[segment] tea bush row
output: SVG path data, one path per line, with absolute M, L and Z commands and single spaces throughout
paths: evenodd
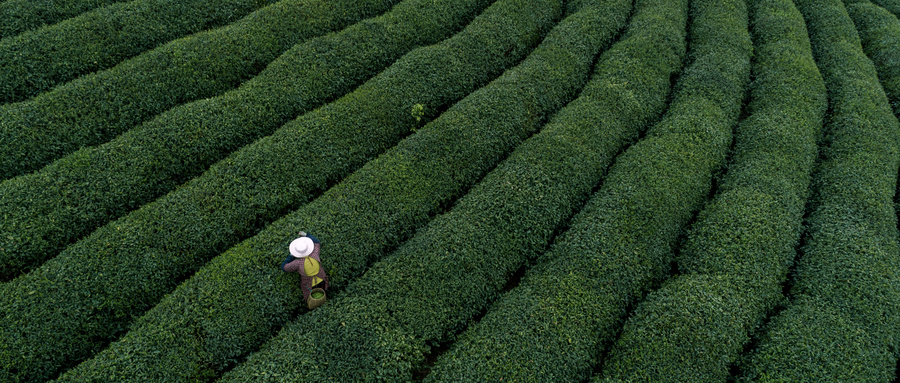
M 267 65 L 292 46 L 307 39 L 341 29 L 364 18 L 385 12 L 399 0 L 283 0 L 260 9 L 229 25 L 178 39 L 139 55 L 107 70 L 88 74 L 29 100 L 0 106 L 0 180 L 34 171 L 82 147 L 101 144 L 134 127 L 160 113 L 185 102 L 210 97 L 233 88 L 260 72 Z
M 436 45 L 415 50 L 350 94 L 285 125 L 274 134 L 234 153 L 204 174 L 171 193 L 99 229 L 32 272 L 0 286 L 0 337 L 8 341 L 0 346 L 0 372 L 30 380 L 52 375 L 58 370 L 90 356 L 123 333 L 128 325 L 207 261 L 241 239 L 250 236 L 260 226 L 316 195 L 401 139 L 418 125 L 410 110 L 418 101 L 439 108 L 465 96 L 523 57 L 536 44 L 560 14 L 560 2 L 508 0 L 489 8 L 463 31 Z M 422 23 L 437 15 L 436 25 L 477 12 L 477 5 L 486 6 L 486 2 L 417 0 L 408 3 L 401 9 L 432 12 L 413 13 L 414 29 L 405 33 L 425 33 Z M 280 258 L 269 266 L 276 271 Z M 394 28 L 403 29 L 404 24 L 393 24 Z
M 25 100 L 81 75 L 108 68 L 127 58 L 138 54 L 175 38 L 230 23 L 276 0 L 243 0 L 221 1 L 198 0 L 175 2 L 165 2 L 157 0 L 136 0 L 100 8 L 50 26 L 9 38 L 0 40 L 0 83 L 0 104 Z
M 361 278 L 349 283 L 347 292 L 288 326 L 248 361 L 232 370 L 223 380 L 253 381 L 258 373 L 278 380 L 349 381 L 371 380 L 408 381 L 423 358 L 425 344 L 444 340 L 487 306 L 513 272 L 542 247 L 590 191 L 598 178 L 590 160 L 590 144 L 570 135 L 581 133 L 551 122 L 552 132 L 543 131 L 519 145 L 509 158 L 492 171 L 446 213 L 432 220 L 397 250 L 367 269 Z M 413 178 L 400 182 L 433 184 L 441 172 L 461 183 L 453 168 L 472 158 L 478 163 L 485 160 L 456 147 L 482 142 L 477 150 L 509 150 L 543 124 L 548 115 L 571 99 L 587 79 L 597 50 L 616 35 L 615 25 L 624 26 L 632 5 L 630 1 L 585 1 L 580 10 L 564 19 L 523 63 L 461 101 L 419 132 L 416 136 L 439 138 L 445 147 L 430 155 L 416 154 L 428 149 L 412 142 L 377 159 L 375 165 L 409 164 L 404 171 L 413 173 Z M 340 258 L 332 267 L 342 274 L 348 265 Z M 555 115 L 553 122 L 567 114 L 581 112 L 572 110 Z M 434 174 L 427 168 L 446 161 Z M 571 153 L 571 161 L 556 160 Z M 402 159 L 419 156 L 413 163 Z M 313 322 L 317 330 L 306 331 Z M 320 351 L 308 354 L 309 347 Z M 496 153 L 488 158 L 500 159 Z
M 583 357 L 597 362 L 618 335 L 630 307 L 638 302 L 646 291 L 652 288 L 669 274 L 675 251 L 693 216 L 703 206 L 712 188 L 713 178 L 724 164 L 749 80 L 752 45 L 748 27 L 748 8 L 743 0 L 723 2 L 699 1 L 691 3 L 691 62 L 680 78 L 672 105 L 663 120 L 649 131 L 648 136 L 618 157 L 604 186 L 582 211 L 558 249 L 523 282 L 527 288 L 521 296 L 534 299 L 541 286 L 553 285 L 566 286 L 557 293 L 539 298 L 549 308 L 550 319 L 559 324 L 567 338 L 584 337 L 592 342 Z M 593 381 L 619 381 L 623 373 L 605 366 Z M 630 379 L 652 380 L 653 376 L 636 375 Z M 602 297 L 586 302 L 585 297 Z
M 876 4 L 884 8 L 892 13 L 896 16 L 900 17 L 900 0 L 873 0 L 874 4 Z
M 601 57 L 593 78 L 579 98 L 562 111 L 539 135 L 520 147 L 506 168 L 515 169 L 506 173 L 510 183 L 508 195 L 516 199 L 515 209 L 530 204 L 520 216 L 540 222 L 540 216 L 559 211 L 567 212 L 566 218 L 576 210 L 600 181 L 606 169 L 624 146 L 634 141 L 645 127 L 660 116 L 665 109 L 671 85 L 670 78 L 681 68 L 686 48 L 687 1 L 638 0 L 627 32 L 622 39 Z M 496 303 L 482 321 L 465 332 L 435 364 L 425 381 L 577 381 L 589 378 L 592 366 L 587 358 L 577 358 L 586 351 L 582 347 L 590 339 L 566 337 L 550 344 L 535 343 L 532 329 L 555 334 L 556 323 L 531 314 L 541 311 L 540 298 L 528 303 L 504 296 Z M 507 225 L 533 236 L 536 227 L 521 227 L 519 221 L 530 222 L 513 214 L 517 225 Z M 538 294 L 566 286 L 539 286 Z M 552 229 L 561 222 L 551 221 L 537 226 Z M 557 204 L 568 201 L 572 210 L 565 211 Z M 567 158 L 570 163 L 554 162 L 550 158 Z M 529 184 L 538 176 L 548 180 Z M 512 322 L 527 322 L 529 325 L 515 326 Z M 540 198 L 537 189 L 551 197 Z M 549 153 L 537 155 L 541 150 Z
M 92 230 L 169 191 L 235 150 L 259 137 L 269 134 L 298 114 L 312 109 L 345 93 L 380 71 L 403 54 L 421 44 L 435 43 L 457 31 L 486 5 L 484 1 L 472 3 L 472 8 L 456 7 L 447 11 L 445 15 L 418 6 L 413 2 L 383 16 L 359 23 L 344 30 L 299 44 L 280 57 L 258 76 L 234 90 L 217 97 L 181 105 L 103 145 L 87 148 L 58 161 L 36 173 L 16 178 L 0 184 L 0 206 L 10 207 L 10 213 L 0 225 L 0 259 L 0 279 L 7 280 L 38 265 Z M 61 201 L 59 196 L 72 196 Z
M 0 3 L 0 39 L 2 39 L 58 22 L 81 14 L 91 10 L 121 1 L 122 0 L 73 0 L 49 2 L 45 1 L 23 0 L 7 0 Z
M 900 119 L 900 55 L 900 23 L 896 15 L 900 15 L 900 2 L 895 6 L 896 12 L 892 13 L 883 8 L 867 3 L 849 4 L 848 11 L 854 22 L 860 35 L 864 51 L 876 67 L 880 81 L 895 115 Z M 900 192 L 895 197 L 895 207 L 900 216 Z
M 773 318 L 744 369 L 747 378 L 763 381 L 847 381 L 864 382 L 889 381 L 894 378 L 900 329 L 900 255 L 896 215 L 893 203 L 900 157 L 898 122 L 879 83 L 876 70 L 864 53 L 852 20 L 841 1 L 796 0 L 796 4 L 806 20 L 815 57 L 827 86 L 830 111 L 826 126 L 827 142 L 821 149 L 821 162 L 813 178 L 806 233 L 786 308 Z
M 629 303 L 637 300 L 653 281 L 663 276 L 680 233 L 709 192 L 713 173 L 722 165 L 731 142 L 731 129 L 737 118 L 745 87 L 749 79 L 750 42 L 744 2 L 694 2 L 690 4 L 689 63 L 678 79 L 668 113 L 648 131 L 647 135 L 616 158 L 602 186 L 573 219 L 568 229 L 525 275 L 519 285 L 504 295 L 438 362 L 433 373 L 435 380 L 467 379 L 466 368 L 474 370 L 475 379 L 493 380 L 504 373 L 526 381 L 575 381 L 588 377 L 598 365 L 603 348 L 614 339 Z M 471 367 L 476 362 L 507 365 L 496 375 L 491 375 L 490 368 Z M 667 14 L 662 19 L 673 18 Z
M 790 0 L 758 0 L 751 2 L 751 24 L 754 37 L 753 76 L 748 114 L 735 131 L 733 153 L 726 173 L 719 183 L 718 194 L 699 214 L 677 256 L 678 275 L 671 278 L 639 304 L 626 322 L 604 365 L 604 375 L 627 381 L 684 382 L 727 381 L 731 376 L 731 369 L 766 315 L 782 301 L 782 285 L 788 278 L 789 268 L 796 256 L 812 171 L 818 152 L 817 146 L 827 105 L 825 84 L 813 58 L 803 17 Z
M 866 1 L 847 5 L 848 12 L 853 20 L 859 34 L 864 52 L 874 63 L 881 84 L 892 106 L 895 115 L 900 116 L 900 22 L 896 16 L 882 8 Z
M 532 107 L 533 117 L 517 117 L 531 102 L 521 100 L 519 92 L 490 92 L 492 98 L 478 97 L 464 99 L 413 135 L 370 162 L 315 200 L 265 229 L 262 233 L 219 256 L 138 321 L 134 329 L 108 350 L 63 376 L 102 376 L 109 373 L 138 374 L 142 371 L 166 372 L 170 380 L 175 374 L 168 365 L 174 362 L 185 366 L 175 371 L 190 371 L 210 365 L 224 365 L 228 359 L 237 360 L 272 336 L 279 327 L 295 315 L 302 304 L 295 277 L 285 277 L 275 265 L 285 256 L 286 242 L 293 238 L 299 227 L 312 232 L 323 241 L 323 259 L 328 270 L 332 291 L 341 289 L 370 263 L 411 235 L 439 210 L 481 177 L 543 120 L 541 116 L 574 94 L 583 84 L 596 52 L 604 42 L 600 36 L 613 37 L 616 24 L 623 23 L 628 10 L 612 12 L 604 7 L 604 19 L 619 18 L 602 24 L 604 29 L 582 36 L 585 40 L 567 39 L 560 46 L 577 51 L 564 55 L 565 61 L 548 68 L 556 74 L 536 81 L 534 69 L 537 56 L 551 56 L 540 48 L 522 64 L 533 70 L 516 69 L 493 84 L 512 78 L 518 78 L 517 88 L 529 92 L 540 89 L 549 91 L 544 109 Z M 553 4 L 507 2 L 504 7 L 552 9 Z M 173 342 L 169 334 L 188 334 L 200 330 L 211 336 L 186 338 L 188 342 Z M 180 326 L 187 318 L 200 319 L 201 326 Z M 143 356 L 124 361 L 116 357 L 123 353 Z M 271 296 L 262 304 L 244 299 L 256 299 L 262 295 Z M 557 29 L 545 40 L 561 40 Z M 166 349 L 167 358 L 160 359 L 157 349 Z M 197 309 L 212 306 L 217 308 L 213 313 Z M 204 298 L 200 301 L 191 298 L 199 293 Z M 617 2 L 620 8 L 625 8 L 625 2 Z M 524 105 L 511 104 L 510 99 Z

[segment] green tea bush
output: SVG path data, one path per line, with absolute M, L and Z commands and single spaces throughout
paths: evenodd
M 900 15 L 900 2 L 895 5 L 896 12 L 892 13 L 870 3 L 848 4 L 848 12 L 856 25 L 864 51 L 876 67 L 881 84 L 892 107 L 894 114 L 900 118 L 900 55 L 900 23 L 896 15 Z M 895 197 L 895 209 L 900 216 L 900 192 Z
M 488 305 L 514 271 L 544 246 L 554 232 L 590 192 L 598 177 L 590 142 L 584 142 L 572 136 L 594 129 L 576 107 L 559 112 L 551 121 L 581 119 L 580 129 L 568 129 L 568 125 L 554 122 L 516 148 L 509 158 L 488 174 L 446 214 L 440 215 L 392 254 L 375 263 L 358 279 L 349 283 L 345 294 L 288 326 L 261 351 L 229 373 L 223 380 L 253 381 L 260 375 L 271 374 L 274 380 L 345 381 L 406 381 L 423 358 L 424 343 L 439 342 L 458 330 Z M 474 145 L 497 148 L 510 147 L 515 143 L 499 144 L 518 136 L 520 140 L 539 127 L 546 116 L 574 95 L 575 85 L 584 83 L 600 44 L 616 35 L 611 25 L 624 25 L 632 3 L 628 1 L 585 2 L 580 10 L 564 19 L 524 62 L 495 81 L 467 97 L 416 134 L 440 137 L 447 142 L 462 141 L 436 153 L 439 157 L 407 167 L 415 174 L 429 174 L 430 162 L 448 161 L 437 173 L 453 174 L 453 168 L 473 157 L 456 146 Z M 374 162 L 386 164 L 402 163 L 392 150 Z M 332 267 L 339 274 L 346 273 L 348 263 L 338 257 Z M 436 183 L 431 176 L 401 180 L 405 183 Z M 402 158 L 421 152 L 423 148 L 403 154 Z M 315 334 L 305 331 L 314 320 Z M 370 332 L 356 330 L 382 328 L 386 331 Z M 290 350 L 280 347 L 287 344 L 297 344 Z M 311 346 L 320 351 L 313 353 L 305 352 Z M 323 317 L 316 314 L 323 309 L 329 310 Z M 543 91 L 543 98 L 529 96 Z M 432 154 L 417 154 L 426 159 Z
M 760 342 L 764 348 L 763 356 L 757 356 L 752 365 L 752 375 L 744 377 L 744 381 L 777 382 L 889 382 L 893 380 L 897 357 L 891 351 L 882 346 L 867 329 L 847 318 L 843 308 L 837 307 L 831 302 L 823 301 L 816 297 L 803 295 L 798 297 L 781 313 L 771 319 L 768 332 L 762 335 Z M 783 343 L 795 342 L 802 339 L 802 344 Z
M 571 222 L 568 229 L 525 275 L 519 285 L 506 294 L 473 326 L 440 358 L 433 374 L 435 380 L 497 380 L 507 374 L 521 381 L 576 381 L 587 378 L 597 366 L 603 348 L 613 340 L 630 302 L 634 302 L 653 282 L 664 275 L 680 232 L 709 193 L 713 172 L 722 165 L 731 142 L 732 126 L 736 122 L 745 88 L 748 81 L 751 46 L 744 2 L 711 2 L 695 1 L 690 4 L 690 62 L 678 79 L 670 109 L 645 137 L 616 158 L 602 186 Z M 673 11 L 662 12 L 666 21 Z M 463 370 L 475 370 L 472 378 Z M 475 363 L 489 366 L 473 368 Z
M 627 15 L 627 2 L 621 1 L 603 9 L 604 14 L 578 14 L 583 20 L 606 20 L 588 35 L 574 34 L 572 39 L 558 27 L 546 38 L 544 45 L 556 38 L 558 47 L 566 47 L 565 55 L 550 55 L 550 49 L 537 51 L 522 64 L 534 69 L 534 63 L 564 56 L 566 60 L 541 67 L 553 69 L 553 75 L 537 79 L 533 70 L 513 69 L 520 82 L 517 87 L 526 91 L 533 86 L 549 90 L 548 101 L 537 106 L 516 96 L 518 92 L 488 93 L 498 98 L 467 97 L 413 135 L 370 162 L 319 197 L 212 261 L 136 322 L 131 331 L 104 351 L 61 377 L 61 381 L 81 381 L 111 373 L 144 376 L 145 372 L 171 380 L 185 380 L 190 374 L 177 375 L 211 366 L 224 366 L 229 359 L 236 360 L 271 337 L 280 326 L 294 316 L 301 305 L 296 278 L 286 276 L 273 265 L 285 254 L 285 243 L 294 237 L 298 227 L 312 231 L 323 243 L 323 259 L 328 271 L 332 295 L 363 271 L 366 266 L 409 237 L 433 215 L 487 172 L 530 132 L 536 130 L 545 115 L 573 96 L 585 81 L 597 50 L 612 37 Z M 208 337 L 185 337 L 170 334 L 189 334 L 202 330 Z M 506 1 L 505 7 L 526 8 L 527 4 Z M 502 86 L 503 78 L 492 85 L 509 90 L 510 85 Z M 127 362 L 117 357 L 123 353 L 133 355 Z M 535 119 L 528 121 L 515 115 L 534 115 Z M 271 296 L 260 302 L 249 301 L 264 295 Z M 217 307 L 213 312 L 197 309 L 201 307 Z M 547 10 L 552 4 L 544 3 L 539 9 Z M 198 293 L 203 297 L 199 303 L 195 298 Z M 171 369 L 173 362 L 183 367 Z M 168 350 L 162 354 L 152 350 Z
M 687 2 L 638 0 L 626 34 L 612 48 L 601 56 L 594 77 L 578 99 L 571 103 L 536 137 L 520 147 L 512 157 L 524 161 L 515 165 L 519 173 L 531 172 L 549 178 L 554 182 L 527 183 L 532 177 L 517 175 L 522 180 L 510 182 L 508 197 L 530 202 L 534 205 L 526 214 L 545 214 L 554 205 L 563 202 L 580 204 L 600 180 L 605 170 L 623 147 L 634 140 L 645 126 L 664 112 L 671 86 L 670 77 L 680 69 L 686 48 Z M 531 328 L 544 319 L 530 315 L 539 313 L 544 308 L 504 296 L 478 324 L 464 333 L 447 352 L 438 359 L 426 381 L 575 381 L 589 377 L 593 365 L 582 346 L 591 339 L 566 337 L 564 348 L 555 349 L 531 338 L 540 330 L 559 335 L 553 323 L 543 323 L 540 328 Z M 553 197 L 540 199 L 522 193 L 542 190 Z M 567 158 L 573 165 L 556 162 L 544 163 L 551 158 Z M 562 286 L 540 286 L 538 293 Z M 513 322 L 528 322 L 522 326 L 509 325 Z M 534 229 L 518 227 L 526 233 Z M 538 155 L 542 150 L 549 153 Z
M 47 25 L 54 24 L 58 22 L 81 14 L 90 10 L 118 2 L 123 0 L 75 0 L 59 1 L 7 0 L 0 3 L 0 39 L 12 36 Z
M 506 0 L 488 8 L 464 30 L 438 44 L 413 50 L 387 69 L 346 96 L 286 124 L 273 135 L 244 148 L 225 159 L 201 176 L 162 198 L 98 230 L 32 272 L 0 286 L 0 339 L 9 340 L 0 346 L 0 380 L 21 376 L 30 379 L 45 377 L 90 356 L 123 333 L 127 326 L 206 262 L 263 225 L 322 191 L 400 140 L 418 123 L 409 111 L 416 102 L 440 108 L 473 91 L 525 56 L 562 13 L 560 1 L 528 1 Z M 427 29 L 438 35 L 450 32 L 424 27 L 426 23 L 441 25 L 470 18 L 487 2 L 416 0 L 407 3 L 399 9 L 415 10 L 412 25 L 389 23 L 407 34 L 423 34 Z M 184 373 L 204 375 L 206 369 L 193 369 Z M 266 266 L 276 273 L 279 259 Z
M 123 62 L 110 69 L 83 76 L 29 100 L 0 106 L 0 180 L 34 171 L 82 147 L 101 144 L 160 113 L 185 102 L 210 97 L 236 87 L 242 82 L 257 74 L 286 50 L 304 40 L 343 28 L 362 19 L 386 11 L 399 0 L 283 0 L 260 9 L 229 25 L 175 40 Z
M 895 15 L 882 8 L 870 3 L 863 2 L 848 5 L 847 9 L 858 31 L 864 51 L 874 64 L 881 84 L 891 104 L 895 115 L 900 116 L 900 22 Z
M 873 0 L 873 4 L 874 3 L 884 8 L 892 13 L 896 16 L 900 17 L 900 0 Z
M 0 206 L 11 212 L 0 227 L 0 279 L 7 280 L 37 266 L 92 230 L 169 191 L 235 150 L 259 137 L 269 134 L 298 114 L 310 110 L 351 90 L 418 45 L 437 42 L 457 31 L 487 5 L 486 0 L 461 7 L 454 6 L 438 15 L 434 9 L 422 8 L 421 2 L 410 2 L 383 16 L 359 23 L 344 30 L 299 44 L 280 57 L 258 76 L 235 90 L 216 97 L 179 106 L 103 145 L 84 149 L 32 174 L 19 177 L 0 184 Z M 70 199 L 60 200 L 59 195 L 71 195 Z
M 751 2 L 751 25 L 755 40 L 749 116 L 737 126 L 732 158 L 714 199 L 701 211 L 677 257 L 679 275 L 670 279 L 638 305 L 634 313 L 625 323 L 604 367 L 604 376 L 624 380 L 666 382 L 701 382 L 726 381 L 753 333 L 765 317 L 782 299 L 782 283 L 788 278 L 788 269 L 795 258 L 810 181 L 827 102 L 824 83 L 813 58 L 803 17 L 790 0 L 761 0 Z
M 102 7 L 54 25 L 6 39 L 0 40 L 0 98 L 0 104 L 25 100 L 81 75 L 108 68 L 127 58 L 143 52 L 175 38 L 230 23 L 276 0 L 238 0 L 222 1 L 194 0 L 188 1 L 139 0 Z
M 888 381 L 894 376 L 897 346 L 900 339 L 900 281 L 900 249 L 893 199 L 896 190 L 900 151 L 898 144 L 900 129 L 878 80 L 876 69 L 865 55 L 852 20 L 841 2 L 798 0 L 797 5 L 807 22 L 814 55 L 827 86 L 830 111 L 826 126 L 827 144 L 821 148 L 821 163 L 814 174 L 804 244 L 801 248 L 790 293 L 791 301 L 772 321 L 761 341 L 743 366 L 745 379 L 768 381 L 840 381 L 848 378 L 856 382 Z

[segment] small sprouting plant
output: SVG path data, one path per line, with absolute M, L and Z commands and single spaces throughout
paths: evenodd
M 411 115 L 416 118 L 417 123 L 418 122 L 422 122 L 421 121 L 424 116 L 424 110 L 425 108 L 423 104 L 418 104 L 418 103 L 414 105 L 413 105 L 411 109 Z
M 418 131 L 419 126 L 421 123 L 425 113 L 424 111 L 425 109 L 424 105 L 418 103 L 413 105 L 411 109 L 411 115 L 415 118 L 417 122 L 417 126 L 415 126 L 412 130 L 414 133 Z

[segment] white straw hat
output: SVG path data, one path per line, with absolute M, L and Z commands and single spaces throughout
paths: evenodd
M 291 255 L 298 258 L 303 257 L 309 256 L 313 252 L 314 248 L 314 244 L 311 238 L 307 237 L 301 237 L 296 239 L 291 242 L 289 248 Z

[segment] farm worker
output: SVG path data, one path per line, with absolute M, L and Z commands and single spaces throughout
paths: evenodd
M 289 250 L 290 254 L 281 265 L 283 271 L 288 272 L 295 272 L 300 274 L 301 282 L 301 287 L 304 299 L 307 303 L 309 309 L 313 309 L 324 303 L 325 299 L 325 291 L 328 287 L 328 281 L 324 270 L 321 266 L 320 251 L 321 245 L 318 239 L 301 231 L 300 236 L 291 242 L 289 246 Z

